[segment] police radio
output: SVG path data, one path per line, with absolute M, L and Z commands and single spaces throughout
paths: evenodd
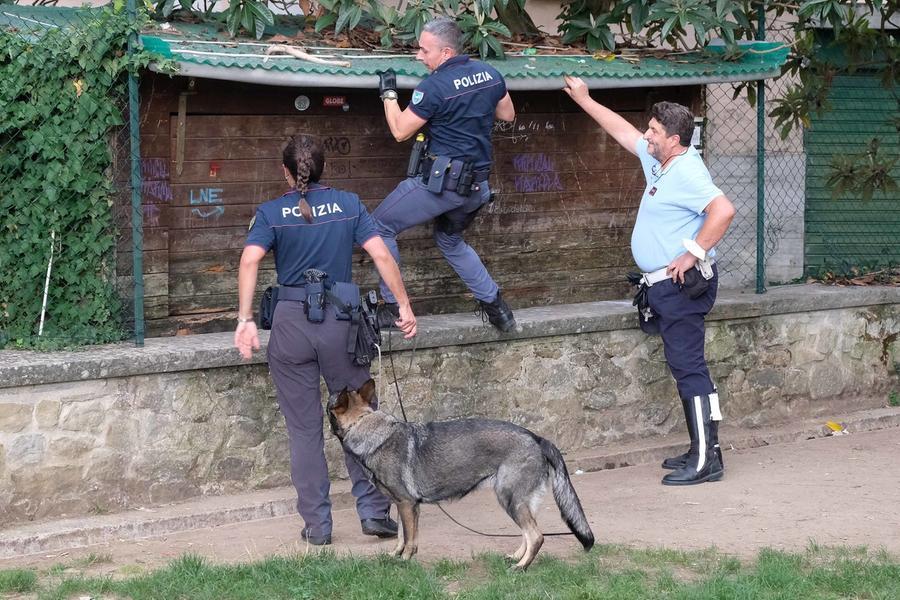
M 306 284 L 306 301 L 304 304 L 305 311 L 308 321 L 318 323 L 324 321 L 325 317 L 325 293 L 326 291 L 324 282 L 310 282 Z
M 413 144 L 409 160 L 407 171 L 407 177 L 416 177 L 420 171 L 421 162 L 426 150 L 427 144 L 425 136 L 423 133 L 418 133 Z
M 305 311 L 308 321 L 313 322 L 323 322 L 325 318 L 325 302 L 326 292 L 331 286 L 329 282 L 327 273 L 317 269 L 308 269 L 302 273 L 305 279 L 306 300 L 304 304 Z

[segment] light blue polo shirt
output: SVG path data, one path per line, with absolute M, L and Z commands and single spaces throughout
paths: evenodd
M 636 144 L 636 151 L 641 163 L 647 184 L 642 197 L 631 239 L 632 254 L 637 266 L 644 272 L 652 272 L 666 266 L 673 260 L 686 251 L 682 243 L 682 239 L 694 239 L 705 221 L 706 216 L 703 211 L 715 197 L 723 194 L 713 183 L 707 168 L 698 152 L 692 145 L 686 153 L 673 159 L 664 172 L 660 172 L 660 162 L 649 154 L 647 141 L 641 137 Z M 712 249 L 708 255 L 715 256 Z

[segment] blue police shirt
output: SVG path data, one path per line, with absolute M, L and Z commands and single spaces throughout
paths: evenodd
M 648 141 L 642 138 L 636 143 L 636 151 L 641 163 L 647 183 L 640 205 L 631 239 L 632 254 L 637 265 L 643 272 L 651 272 L 667 266 L 674 259 L 686 252 L 682 239 L 694 239 L 705 221 L 704 210 L 715 197 L 723 194 L 713 183 L 707 168 L 697 150 L 691 146 L 684 155 L 676 157 L 664 171 L 660 171 L 660 162 L 648 153 Z M 715 256 L 714 250 L 710 250 L 709 255 Z
M 476 169 L 489 168 L 491 163 L 491 135 L 496 107 L 507 93 L 505 81 L 498 71 L 487 63 L 471 59 L 467 56 L 455 56 L 443 63 L 415 88 L 409 107 L 417 116 L 428 121 L 429 129 L 429 152 L 438 156 L 448 156 L 454 159 L 472 159 Z
M 299 195 L 293 191 L 259 206 L 249 228 L 246 245 L 255 245 L 274 252 L 278 284 L 283 285 L 300 285 L 304 283 L 303 272 L 311 267 L 327 272 L 333 281 L 350 282 L 353 244 L 362 244 L 377 234 L 375 223 L 357 195 L 316 184 L 310 184 L 307 199 L 314 216 L 310 224 L 302 216 L 298 205 Z

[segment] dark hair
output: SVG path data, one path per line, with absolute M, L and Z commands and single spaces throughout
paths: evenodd
M 688 108 L 682 105 L 672 102 L 662 101 L 656 103 L 652 106 L 650 116 L 658 121 L 669 136 L 678 134 L 680 138 L 680 144 L 685 147 L 689 146 L 693 135 L 694 127 L 693 116 Z
M 295 182 L 295 189 L 300 194 L 299 206 L 301 213 L 307 222 L 312 222 L 312 211 L 306 199 L 308 184 L 318 182 L 324 168 L 324 154 L 321 145 L 317 139 L 311 136 L 300 134 L 292 137 L 283 150 L 283 164 L 291 174 Z
M 462 36 L 460 28 L 454 19 L 446 16 L 440 16 L 426 23 L 423 27 L 422 31 L 427 32 L 439 39 L 444 44 L 458 54 L 461 52 L 462 48 L 461 40 Z

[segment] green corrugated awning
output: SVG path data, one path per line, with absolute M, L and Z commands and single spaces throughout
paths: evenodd
M 398 72 L 398 85 L 403 88 L 413 88 L 427 73 L 425 67 L 410 54 L 340 48 L 306 48 L 309 53 L 324 60 L 349 62 L 349 66 L 319 64 L 281 54 L 267 56 L 265 50 L 270 44 L 264 40 L 230 39 L 213 25 L 176 23 L 160 25 L 142 33 L 141 42 L 145 48 L 175 62 L 180 75 L 275 85 L 348 88 L 373 88 L 377 86 L 377 72 L 390 68 Z M 758 80 L 778 76 L 788 53 L 788 47 L 776 42 L 752 42 L 744 45 L 745 52 L 738 60 L 725 60 L 722 46 L 711 46 L 707 52 L 658 56 L 635 54 L 631 57 L 616 56 L 597 59 L 589 55 L 513 55 L 504 60 L 489 61 L 504 75 L 510 90 L 561 89 L 563 74 L 582 76 L 591 88 L 654 87 Z M 4 5 L 4 11 L 0 11 L 0 27 L 5 19 L 41 21 L 42 15 L 57 21 L 68 13 L 66 9 Z M 296 29 L 279 28 L 278 33 L 290 37 L 296 34 Z M 3 17 L 7 7 L 15 17 Z M 76 8 L 68 12 L 74 17 Z
M 145 47 L 177 62 L 181 74 L 194 76 L 285 85 L 302 85 L 324 87 L 372 88 L 377 86 L 377 72 L 390 68 L 397 72 L 399 87 L 412 88 L 428 73 L 424 66 L 415 60 L 414 55 L 335 48 L 308 49 L 309 53 L 326 60 L 349 62 L 349 66 L 323 65 L 284 55 L 266 56 L 267 43 L 244 40 L 227 40 L 210 28 L 178 24 L 169 31 L 146 32 L 140 37 Z M 564 74 L 576 75 L 585 79 L 591 87 L 640 87 L 758 80 L 777 76 L 789 50 L 783 44 L 772 42 L 754 42 L 745 45 L 746 52 L 737 60 L 724 60 L 723 46 L 711 46 L 707 53 L 675 54 L 668 57 L 647 56 L 631 58 L 616 56 L 597 59 L 589 55 L 556 55 L 510 56 L 505 60 L 490 61 L 504 76 L 510 89 L 560 89 Z

